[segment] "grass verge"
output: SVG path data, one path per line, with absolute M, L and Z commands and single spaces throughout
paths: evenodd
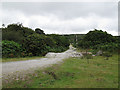
M 71 58 L 64 60 L 64 63 L 58 64 L 56 64 L 50 67 L 46 68 L 40 70 L 40 69 L 35 71 L 35 73 L 26 75 L 26 77 L 18 77 L 13 79 L 12 82 L 9 83 L 9 80 L 4 80 L 3 83 L 3 88 L 40 88 L 118 88 L 118 55 L 113 55 L 113 56 L 108 59 L 110 60 L 105 60 L 105 58 L 101 56 L 96 56 L 92 58 L 94 59 L 89 59 L 89 64 L 86 58 Z
M 18 58 L 2 58 L 2 62 L 6 62 L 17 61 L 18 61 L 31 60 L 36 59 L 43 58 L 39 56 L 35 56 L 31 57 L 26 57 L 20 58 L 22 57 Z

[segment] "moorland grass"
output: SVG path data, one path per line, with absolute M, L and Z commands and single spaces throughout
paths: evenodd
M 36 70 L 35 73 L 31 74 L 28 74 L 24 79 L 20 79 L 18 80 L 14 79 L 12 83 L 9 83 L 6 81 L 3 82 L 3 88 L 16 88 L 14 87 L 21 88 L 118 88 L 118 55 L 116 54 L 111 57 L 109 57 L 109 60 L 106 60 L 105 57 L 101 56 L 96 56 L 92 58 L 94 59 L 89 59 L 89 63 L 88 63 L 86 58 L 69 58 L 63 61 L 65 62 L 62 63 L 53 65 L 50 67 L 42 69 Z

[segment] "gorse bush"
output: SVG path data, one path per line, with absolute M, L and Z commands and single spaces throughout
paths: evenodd
M 22 36 L 23 35 L 18 32 L 11 31 L 7 31 L 3 30 L 2 33 L 2 39 L 5 40 L 13 41 L 18 43 L 22 43 L 22 41 L 24 37 Z
M 31 53 L 31 55 L 36 56 L 40 56 L 45 55 L 48 51 L 46 47 L 45 38 L 47 37 L 45 35 L 35 34 L 31 34 L 33 35 L 29 35 L 26 39 L 25 37 L 23 45 L 26 50 L 27 53 Z
M 57 39 L 56 39 L 52 37 L 39 34 L 34 34 L 30 35 L 24 39 L 24 41 L 23 45 L 26 50 L 27 53 L 32 53 L 33 56 L 42 56 L 46 54 L 48 52 L 62 52 L 68 49 L 69 43 L 65 38 L 61 37 L 57 37 Z M 66 41 L 66 45 L 65 43 Z
M 118 44 L 116 43 L 108 43 L 104 44 L 101 44 L 93 46 L 92 49 L 94 49 L 106 51 L 113 52 L 118 50 Z
M 112 52 L 118 51 L 118 44 L 119 40 L 118 39 L 120 38 L 116 37 L 112 36 L 113 35 L 106 33 L 108 32 L 104 32 L 101 30 L 97 30 L 95 29 L 94 31 L 90 31 L 86 34 L 82 40 L 78 41 L 78 46 L 79 48 L 90 49 L 90 48 L 96 50 L 100 50 Z
M 62 52 L 68 49 L 68 48 L 62 46 L 60 47 L 55 47 L 53 48 L 49 46 L 46 46 L 47 50 L 50 52 L 54 52 L 59 53 L 57 52 Z
M 5 40 L 3 41 L 2 42 L 2 53 L 3 57 L 13 57 L 20 56 L 21 52 L 23 51 L 22 47 L 23 46 L 13 41 L 9 41 Z
M 102 49 L 100 50 L 112 52 L 114 51 L 117 51 L 119 47 L 118 48 L 118 43 L 120 38 L 116 37 L 114 37 L 106 32 L 101 31 L 103 30 L 98 30 L 90 31 L 85 35 L 80 36 L 78 35 L 73 35 L 67 36 L 63 35 L 51 34 L 46 35 L 42 29 L 36 28 L 35 31 L 27 27 L 23 27 L 23 25 L 21 24 L 11 24 L 6 27 L 2 28 L 2 35 L 3 43 L 2 41 L 3 47 L 3 57 L 16 57 L 21 56 L 19 57 L 32 56 L 43 56 L 48 52 L 62 52 L 68 49 L 69 47 L 70 42 L 73 43 L 74 46 L 81 48 L 86 49 L 86 51 L 90 48 L 96 50 L 96 51 Z M 78 40 L 78 44 L 76 41 L 76 36 Z
M 68 49 L 69 45 L 69 40 L 64 36 L 54 34 L 50 35 L 45 35 L 44 31 L 38 28 L 35 29 L 35 31 L 29 28 L 25 27 L 24 28 L 22 24 L 11 24 L 6 27 L 2 28 L 2 37 L 4 41 L 3 42 L 3 57 L 15 57 L 19 56 L 23 57 L 28 56 L 43 56 L 48 52 L 62 52 Z M 11 45 L 12 44 L 14 45 Z
M 93 31 L 89 31 L 86 35 L 83 40 L 89 42 L 90 45 L 93 46 L 98 44 L 105 43 L 115 42 L 115 40 L 112 35 L 107 33 L 106 31 L 104 32 L 101 30 L 96 30 L 96 29 Z
M 58 34 L 52 34 L 48 36 L 52 37 L 54 39 L 56 46 L 59 46 L 68 47 L 70 43 L 68 39 L 64 36 L 56 35 Z
M 69 47 L 69 45 L 70 43 L 68 38 L 64 36 L 54 34 L 48 35 L 46 36 L 50 37 L 48 40 L 51 38 L 51 41 L 47 41 L 47 43 L 50 43 L 46 45 L 49 46 L 46 48 L 49 48 L 49 52 L 62 52 L 68 49 Z M 51 44 L 52 44 L 52 45 L 51 46 Z
M 36 32 L 29 28 L 21 26 L 23 25 L 21 24 L 12 24 L 8 25 L 6 28 L 2 28 L 2 40 L 5 40 L 14 41 L 18 43 L 22 44 L 24 39 L 25 38 L 29 35 L 34 34 L 32 33 L 36 33 Z

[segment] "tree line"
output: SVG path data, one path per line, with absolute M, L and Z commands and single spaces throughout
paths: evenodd
M 105 31 L 94 29 L 96 30 L 90 31 L 83 37 L 83 39 L 78 41 L 77 47 L 79 48 L 90 49 L 97 50 L 98 51 L 99 50 L 111 52 L 113 53 L 114 52 L 118 52 L 119 48 L 120 38 L 119 36 L 113 36 L 110 34 L 109 34 Z
M 18 57 L 35 56 L 43 56 L 48 52 L 62 52 L 68 49 L 69 48 L 69 44 L 72 43 L 74 47 L 86 49 L 86 50 L 89 49 L 96 50 L 96 51 L 100 50 L 112 52 L 115 52 L 119 50 L 120 37 L 118 36 L 113 36 L 105 31 L 94 29 L 96 30 L 90 31 L 86 34 L 73 34 L 67 35 L 49 34 L 45 34 L 44 31 L 39 28 L 37 28 L 34 30 L 30 28 L 26 27 L 25 27 L 21 24 L 10 24 L 6 27 L 2 27 L 2 56 L 5 57 L 9 58 L 10 57 Z M 76 39 L 77 37 L 77 41 L 76 43 Z
M 44 31 L 38 28 L 37 28 L 34 30 L 30 29 L 32 28 L 25 27 L 21 24 L 10 24 L 6 27 L 2 27 L 2 56 L 6 58 L 13 57 L 18 57 L 35 56 L 43 56 L 48 52 L 62 52 L 68 49 L 69 48 L 69 44 L 70 44 L 68 39 L 64 36 L 59 35 L 55 34 L 52 34 L 48 35 L 44 33 Z

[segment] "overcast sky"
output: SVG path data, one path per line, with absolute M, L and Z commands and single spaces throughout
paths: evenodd
M 23 26 L 33 28 L 31 29 L 40 28 L 47 34 L 55 33 L 58 34 L 86 34 L 87 32 L 96 28 L 96 29 L 100 29 L 109 33 L 113 35 L 118 35 L 118 3 L 116 2 L 3 2 L 2 5 L 2 14 L 0 14 L 0 17 L 2 17 L 2 23 L 4 23 L 6 25 L 13 23 L 17 23 L 18 22 L 23 23 Z

